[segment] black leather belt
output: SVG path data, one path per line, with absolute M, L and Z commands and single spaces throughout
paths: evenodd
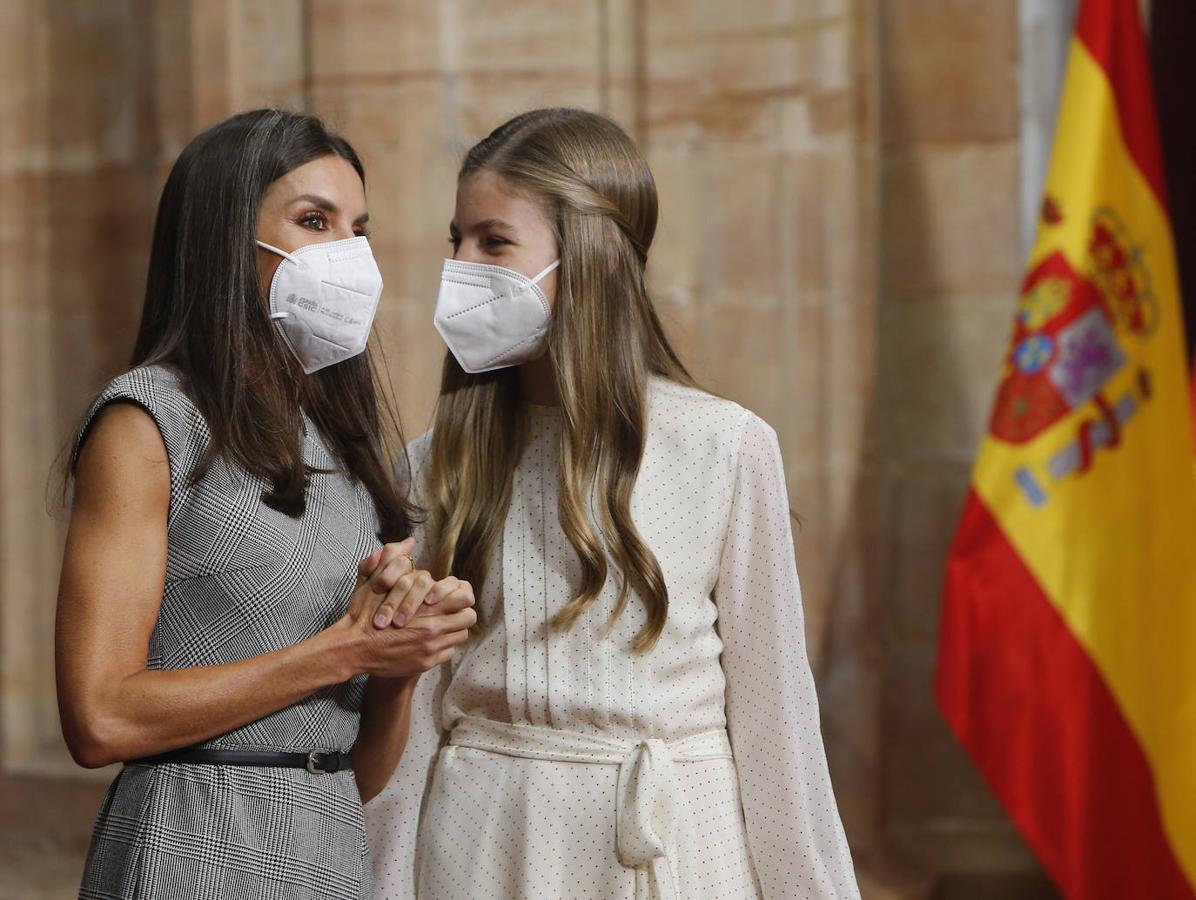
M 314 774 L 328 774 L 352 768 L 349 752 L 313 750 L 306 752 L 284 752 L 214 749 L 182 749 L 127 761 L 125 765 L 137 765 L 171 763 L 303 768 Z

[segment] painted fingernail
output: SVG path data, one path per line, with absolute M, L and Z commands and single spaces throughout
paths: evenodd
M 388 623 L 386 615 L 379 613 L 374 618 L 373 622 L 376 628 L 384 628 Z

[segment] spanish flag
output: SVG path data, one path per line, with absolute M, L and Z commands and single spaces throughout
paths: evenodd
M 989 428 L 973 471 L 970 490 L 948 561 L 935 694 L 946 718 L 1062 892 L 1069 898 L 1160 900 L 1196 897 L 1196 474 L 1180 300 L 1148 61 L 1136 0 L 1082 0 L 1071 46 L 1042 212 Z

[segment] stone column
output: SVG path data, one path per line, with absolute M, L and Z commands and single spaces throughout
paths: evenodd
M 1054 892 L 972 765 L 948 731 L 934 703 L 932 686 L 946 555 L 962 506 L 976 449 L 984 431 L 1012 323 L 1023 265 L 1019 241 L 1018 5 L 957 0 L 941 4 L 892 0 L 881 5 L 882 124 L 878 378 L 870 470 L 875 482 L 875 552 L 868 561 L 882 589 L 877 628 L 884 634 L 882 736 L 884 832 L 889 857 L 923 874 L 935 897 L 1051 897 Z
M 877 650 L 868 572 L 862 564 L 868 526 L 864 462 L 869 403 L 875 377 L 874 338 L 877 71 L 873 3 L 843 2 L 731 5 L 716 2 L 689 4 L 684 16 L 670 6 L 647 5 L 642 140 L 661 189 L 662 223 L 651 269 L 658 302 L 697 378 L 708 387 L 753 409 L 777 428 L 786 465 L 791 505 L 800 522 L 796 540 L 811 658 L 819 683 L 826 740 L 840 808 L 858 861 L 874 855 L 879 821 Z

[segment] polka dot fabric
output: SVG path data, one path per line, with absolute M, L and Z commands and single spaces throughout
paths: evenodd
M 630 746 L 728 731 L 734 757 L 674 762 L 669 782 L 678 834 L 667 854 L 668 889 L 680 900 L 856 898 L 858 893 L 825 762 L 814 687 L 805 652 L 802 611 L 779 448 L 772 428 L 734 403 L 655 378 L 650 391 L 647 445 L 632 503 L 633 519 L 663 568 L 671 600 L 665 632 L 652 652 L 637 655 L 630 642 L 646 620 L 642 603 L 634 598 L 609 633 L 604 630 L 618 593 L 612 578 L 600 599 L 568 633 L 550 629 L 551 618 L 575 595 L 580 569 L 557 518 L 557 445 L 561 420 L 555 410 L 529 406 L 529 441 L 516 475 L 501 547 L 479 602 L 487 627 L 451 665 L 422 677 L 413 702 L 411 736 L 405 753 L 387 789 L 365 808 L 378 897 L 426 900 L 517 900 L 523 898 L 642 900 L 658 896 L 659 884 L 620 862 L 616 822 L 621 792 L 619 766 L 531 758 L 448 744 L 453 727 L 467 719 L 558 731 L 585 740 L 611 740 Z M 427 434 L 409 447 L 417 496 Z

